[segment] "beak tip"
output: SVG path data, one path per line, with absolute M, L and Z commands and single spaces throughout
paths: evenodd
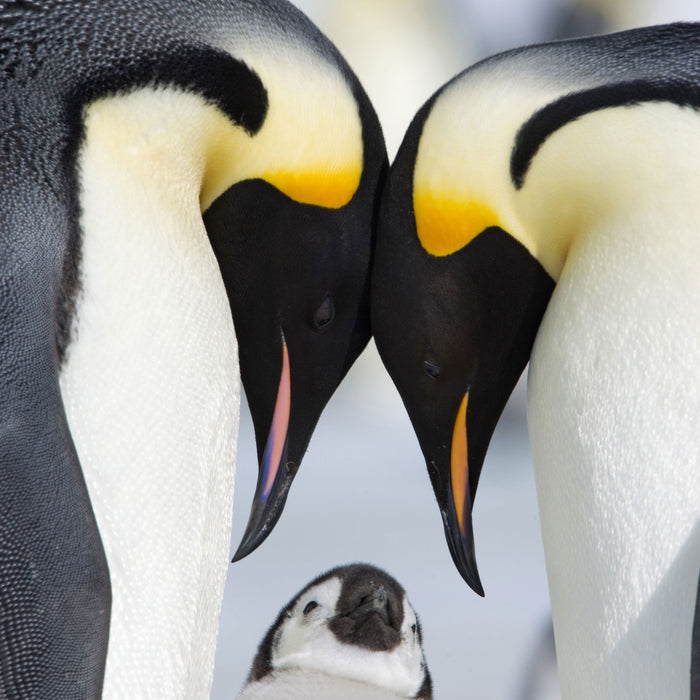
M 473 540 L 471 546 L 462 548 L 460 559 L 457 567 L 461 575 L 464 580 L 476 594 L 483 598 L 485 594 L 478 570 L 476 560 L 474 555 Z
M 484 589 L 481 582 L 476 559 L 474 541 L 471 526 L 471 516 L 469 512 L 469 527 L 467 533 L 463 533 L 458 524 L 454 508 L 443 511 L 443 521 L 448 548 L 454 563 L 461 577 L 478 596 L 485 597 Z
M 460 573 L 466 582 L 472 589 L 475 593 L 481 597 L 485 597 L 484 589 L 480 579 L 474 551 L 473 539 L 468 547 L 464 547 L 462 551 L 463 556 L 460 569 Z
M 464 565 L 464 563 L 455 561 L 456 567 L 462 579 L 469 587 L 475 593 L 480 597 L 485 598 L 485 593 L 477 570 Z
M 241 560 L 250 554 L 256 548 L 250 541 L 249 543 L 249 538 L 244 538 L 239 545 L 230 563 L 235 563 Z
M 483 587 L 477 573 L 476 579 L 465 579 L 468 584 L 473 591 L 479 596 L 483 598 L 485 597 L 485 593 Z
M 232 563 L 239 561 L 249 555 L 261 545 L 271 533 L 280 517 L 285 504 L 288 491 L 294 475 L 293 471 L 287 469 L 278 473 L 275 485 L 268 498 L 262 499 L 257 491 L 255 496 L 246 528 L 240 543 L 232 559 Z
M 231 561 L 232 564 L 237 562 L 241 560 L 251 553 L 252 549 L 246 545 L 245 541 L 242 541 L 236 551 Z
M 250 554 L 261 545 L 270 533 L 275 522 L 276 518 L 270 523 L 270 519 L 269 514 L 262 513 L 269 516 L 266 518 L 261 515 L 254 506 L 251 517 L 245 531 L 242 539 L 232 559 L 231 564 L 241 560 Z

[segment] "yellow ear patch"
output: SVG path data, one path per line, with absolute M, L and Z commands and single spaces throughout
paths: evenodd
M 280 56 L 269 56 L 266 44 L 261 55 L 242 56 L 265 84 L 269 103 L 267 114 L 258 132 L 251 134 L 231 121 L 222 111 L 193 92 L 172 88 L 141 88 L 127 94 L 98 99 L 86 109 L 85 129 L 94 138 L 101 134 L 101 150 L 124 162 L 124 167 L 138 167 L 140 171 L 147 170 L 156 183 L 167 189 L 174 184 L 198 192 L 201 211 L 206 211 L 216 199 L 233 185 L 245 180 L 263 179 L 292 199 L 300 203 L 335 209 L 347 205 L 359 187 L 364 164 L 363 127 L 358 103 L 349 84 L 339 70 L 310 53 L 291 47 Z
M 245 57 L 247 61 L 259 76 L 266 89 L 269 102 L 268 111 L 259 132 L 251 135 L 231 123 L 221 114 L 202 127 L 207 141 L 200 201 L 203 211 L 231 185 L 249 179 L 263 179 L 289 197 L 300 203 L 329 208 L 341 208 L 351 200 L 359 186 L 363 168 L 364 145 L 359 108 L 350 86 L 339 72 L 323 62 L 318 63 L 312 55 L 289 49 L 282 61 L 266 55 Z
M 498 225 L 498 216 L 487 206 L 477 201 L 465 200 L 454 197 L 437 195 L 432 192 L 419 192 L 414 192 L 414 211 L 418 237 L 424 249 L 430 254 L 436 256 L 444 256 L 452 254 L 465 246 L 486 228 Z
M 233 184 L 248 179 L 263 179 L 296 202 L 328 208 L 339 208 L 349 203 L 359 186 L 364 165 L 363 127 L 358 104 L 351 86 L 338 68 L 315 53 L 280 39 L 273 42 L 263 40 L 240 46 L 231 52 L 246 62 L 259 77 L 267 93 L 268 109 L 259 131 L 251 136 L 235 126 L 219 130 L 208 151 L 201 197 L 202 208 L 206 209 L 216 197 Z
M 328 141 L 311 139 L 311 144 L 306 143 L 300 134 L 294 144 L 273 126 L 264 125 L 259 135 L 251 136 L 228 121 L 224 115 L 209 106 L 199 117 L 201 134 L 205 134 L 204 162 L 200 198 L 202 210 L 206 211 L 213 201 L 234 183 L 248 179 L 261 178 L 292 199 L 300 203 L 329 208 L 341 208 L 352 199 L 360 183 L 363 164 L 363 147 L 359 117 L 353 133 L 329 147 Z M 297 134 L 303 133 L 299 127 Z

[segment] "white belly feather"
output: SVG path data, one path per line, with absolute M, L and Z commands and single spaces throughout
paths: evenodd
M 198 189 L 175 158 L 166 172 L 155 172 L 135 141 L 116 158 L 113 131 L 90 130 L 82 158 L 82 294 L 78 303 L 76 334 L 60 379 L 64 403 L 108 559 L 113 593 L 113 602 L 104 694 L 106 698 L 192 698 L 208 696 L 212 675 L 218 618 L 228 561 L 240 390 L 236 341 L 225 290 L 199 214 Z
M 698 197 L 674 181 L 660 196 L 667 208 L 659 213 L 641 199 L 625 220 L 608 221 L 606 230 L 592 231 L 572 250 L 542 323 L 531 359 L 528 411 L 563 693 L 565 698 L 670 699 L 689 697 L 690 641 L 700 556 L 700 240 L 695 233 L 700 212 L 688 210 Z
M 250 684 L 237 696 L 237 700 L 399 700 L 406 697 L 376 686 L 354 680 L 339 677 L 308 669 L 291 668 L 277 671 L 261 680 Z

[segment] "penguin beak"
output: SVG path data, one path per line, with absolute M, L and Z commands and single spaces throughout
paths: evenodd
M 357 619 L 375 613 L 381 618 L 385 625 L 390 625 L 390 620 L 388 606 L 388 599 L 386 591 L 382 585 L 370 594 L 362 599 L 356 608 L 348 614 L 349 619 Z
M 461 576 L 476 593 L 483 597 L 484 592 L 478 571 L 476 560 L 471 510 L 472 502 L 469 480 L 469 470 L 467 442 L 467 410 L 470 391 L 466 391 L 460 405 L 454 423 L 450 452 L 449 480 L 447 490 L 446 508 L 441 509 L 448 546 L 454 562 Z
M 258 480 L 248 523 L 242 540 L 233 558 L 233 562 L 240 560 L 257 548 L 270 533 L 282 512 L 290 486 L 296 473 L 297 466 L 287 461 L 287 443 L 291 402 L 291 379 L 289 355 L 284 335 L 282 333 L 282 367 L 275 406 L 270 428 L 259 470 Z
M 478 420 L 482 417 L 480 391 L 472 384 L 467 389 L 446 395 L 419 393 L 415 392 L 404 402 L 417 435 L 442 519 L 449 552 L 459 573 L 468 585 L 481 597 L 484 593 L 476 561 L 472 515 L 473 497 L 480 474 L 485 452 L 484 434 L 487 439 L 490 434 Z

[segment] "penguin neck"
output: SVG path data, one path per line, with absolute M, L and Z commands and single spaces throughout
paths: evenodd
M 585 115 L 549 137 L 535 157 L 524 184 L 514 197 L 517 220 L 514 236 L 522 239 L 554 280 L 558 281 L 569 258 L 593 236 L 655 230 L 659 239 L 688 235 L 694 228 L 699 213 L 695 194 L 699 185 L 696 165 L 700 150 L 694 135 L 697 129 L 697 113 L 693 110 L 666 103 L 648 103 L 644 105 L 603 110 Z
M 232 184 L 247 175 L 240 164 L 245 161 L 251 138 L 242 128 L 234 125 L 222 112 L 199 96 L 173 88 L 144 88 L 125 94 L 99 99 L 85 109 L 83 160 L 89 152 L 105 166 L 109 165 L 129 174 L 132 182 L 141 179 L 141 186 L 146 187 L 157 200 L 156 206 L 160 204 L 175 205 L 180 209 L 185 206 L 198 215 Z M 87 181 L 82 177 L 83 188 Z
M 73 335 L 61 374 L 61 389 L 72 436 L 85 477 L 108 560 L 114 594 L 104 694 L 129 697 L 140 694 L 206 696 L 211 682 L 218 616 L 228 560 L 240 389 L 236 341 L 226 291 L 202 221 L 200 202 L 205 186 L 211 136 L 198 130 L 207 124 L 201 99 L 168 90 L 145 91 L 103 100 L 86 110 L 85 136 L 78 160 L 81 241 L 80 284 Z M 181 640 L 191 640 L 185 651 Z
M 661 101 L 602 109 L 585 114 L 551 133 L 535 152 L 521 183 L 514 182 L 510 167 L 519 129 L 539 110 L 562 96 L 562 87 L 531 76 L 520 84 L 508 83 L 509 109 L 503 108 L 503 90 L 492 90 L 492 71 L 483 69 L 448 86 L 435 102 L 423 126 L 414 169 L 414 201 L 419 237 L 427 251 L 440 256 L 457 251 L 488 227 L 498 226 L 518 240 L 540 263 L 555 282 L 559 280 L 571 250 L 594 231 L 628 225 L 637 217 L 642 222 L 658 222 L 660 234 L 696 200 L 697 187 L 697 111 Z M 431 242 L 431 225 L 421 226 L 419 209 L 439 210 L 438 233 L 450 232 L 444 239 L 437 235 Z M 478 93 L 480 99 L 474 109 L 464 110 L 464 103 Z M 454 134 L 467 135 L 455 141 Z

